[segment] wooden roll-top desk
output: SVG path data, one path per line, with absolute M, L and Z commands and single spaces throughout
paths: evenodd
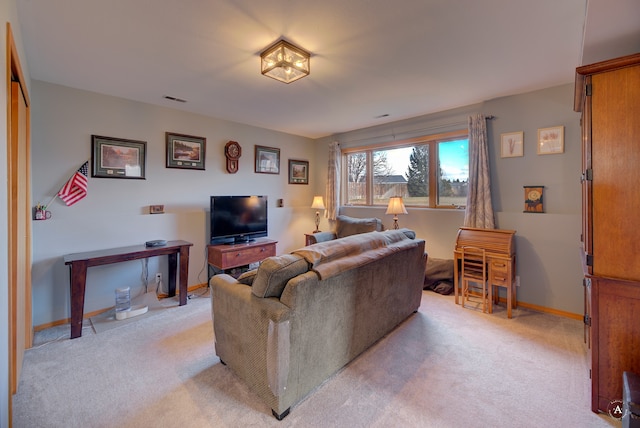
M 487 229 L 463 227 L 458 230 L 454 253 L 454 279 L 455 303 L 458 304 L 460 287 L 459 280 L 459 268 L 461 256 L 461 248 L 466 247 L 484 248 L 487 257 L 489 286 L 497 286 L 506 288 L 507 292 L 506 300 L 508 318 L 512 318 L 512 308 L 516 308 L 516 259 L 514 237 L 516 230 Z

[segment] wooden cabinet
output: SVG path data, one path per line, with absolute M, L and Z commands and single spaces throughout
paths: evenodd
M 276 247 L 277 241 L 266 239 L 258 239 L 248 243 L 213 245 L 208 245 L 207 250 L 208 264 L 218 270 L 223 271 L 238 267 L 247 265 L 261 261 L 268 257 L 276 255 Z
M 640 54 L 637 54 L 576 68 L 575 110 L 582 112 L 582 260 L 585 276 L 585 337 L 589 350 L 592 397 L 591 407 L 594 412 L 607 411 L 611 401 L 622 399 L 622 375 L 625 370 L 640 373 L 640 322 L 637 317 L 640 312 L 640 229 L 637 224 L 640 210 L 640 66 Z

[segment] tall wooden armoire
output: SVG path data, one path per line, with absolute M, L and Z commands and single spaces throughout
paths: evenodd
M 582 240 L 585 295 L 585 327 L 589 353 L 591 384 L 591 407 L 594 412 L 607 412 L 614 401 L 622 399 L 622 376 L 624 371 L 640 373 L 640 54 L 636 54 L 576 68 L 575 97 L 575 110 L 582 112 Z

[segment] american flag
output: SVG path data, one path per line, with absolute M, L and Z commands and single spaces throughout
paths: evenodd
M 67 206 L 71 206 L 82 199 L 87 195 L 87 185 L 88 161 L 81 166 L 62 188 L 58 193 L 58 196 L 64 201 Z

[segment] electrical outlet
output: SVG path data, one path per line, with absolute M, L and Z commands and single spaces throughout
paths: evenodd
M 517 274 L 515 279 L 516 285 L 516 287 L 519 287 L 520 285 L 520 276 L 518 275 Z
M 159 284 L 162 280 L 162 275 L 161 273 L 157 273 L 156 276 L 156 284 Z

